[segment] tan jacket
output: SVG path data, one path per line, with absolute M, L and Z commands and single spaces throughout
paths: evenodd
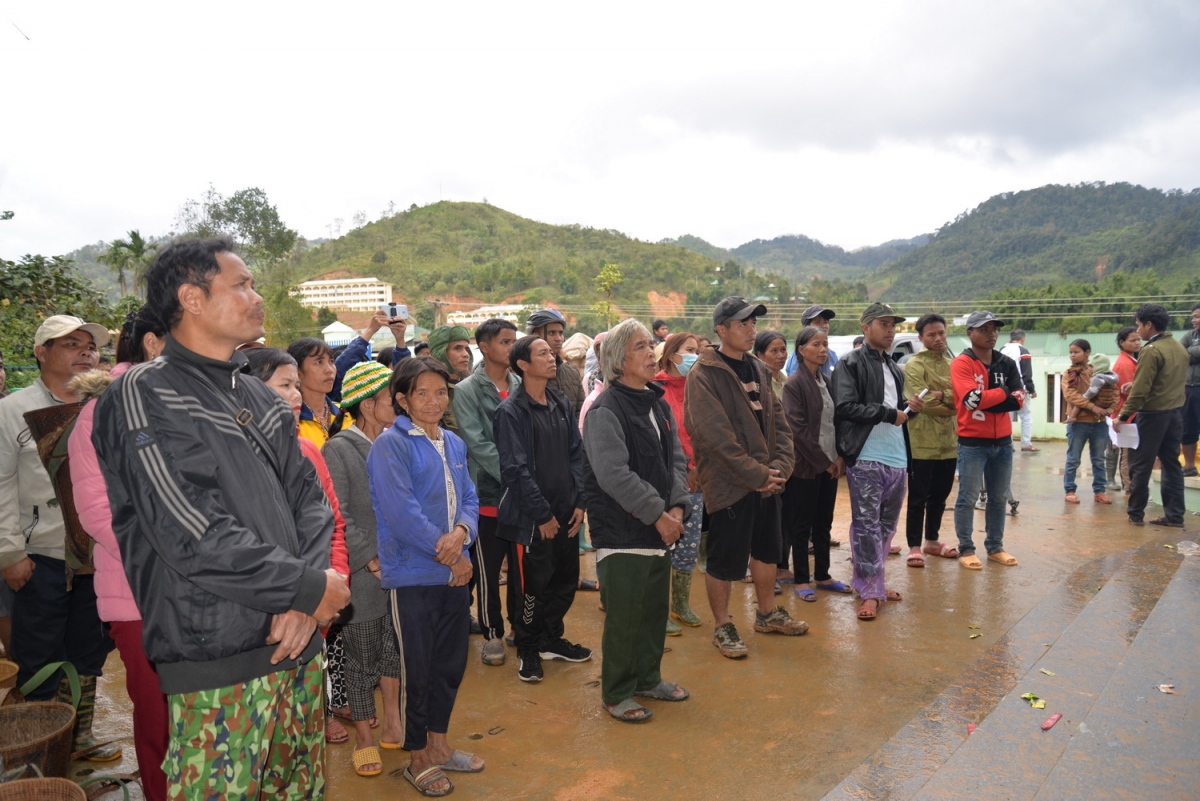
M 794 462 L 791 432 L 783 413 L 781 402 L 772 388 L 769 368 L 756 358 L 750 360 L 757 372 L 764 425 L 760 428 L 748 395 L 734 371 L 723 361 L 714 348 L 705 348 L 689 372 L 685 388 L 685 426 L 691 437 L 696 467 L 706 507 L 710 513 L 729 507 L 767 483 L 770 468 L 778 470 L 784 479 L 790 477 Z
M 957 418 L 950 375 L 951 358 L 947 352 L 923 350 L 911 356 L 904 366 L 906 393 L 911 396 L 927 389 L 931 392 L 940 391 L 945 393 L 944 399 L 938 400 L 927 394 L 922 412 L 909 420 L 907 425 L 913 459 L 928 460 L 941 460 L 957 458 Z
M 1066 422 L 1093 423 L 1098 422 L 1102 419 L 1090 410 L 1092 406 L 1112 410 L 1118 406 L 1119 390 L 1116 386 L 1108 386 L 1100 390 L 1095 397 L 1089 400 L 1082 395 L 1088 390 L 1093 373 L 1093 368 L 1087 364 L 1080 366 L 1071 365 L 1064 373 L 1062 379 L 1062 394 L 1069 406 Z

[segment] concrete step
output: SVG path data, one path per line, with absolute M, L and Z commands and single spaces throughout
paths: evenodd
M 1200 780 L 1196 768 L 1200 760 L 1200 640 L 1195 631 L 1200 615 L 1200 559 L 1193 557 L 1185 559 L 1084 721 L 1076 727 L 1048 733 L 1056 737 L 1070 737 L 1066 749 L 1035 797 L 1040 801 L 1055 801 L 1073 799 L 1200 798 Z M 1179 695 L 1163 694 L 1156 687 L 1173 683 Z
M 1154 542 L 1137 549 L 1054 642 L 979 725 L 977 729 L 913 797 L 922 801 L 938 799 L 1033 799 L 1065 751 L 1078 724 L 1088 716 L 1184 558 Z M 1031 692 L 1047 701 L 1046 709 L 1034 709 L 1020 695 Z M 1055 712 L 1064 717 L 1049 733 L 1040 730 L 1040 724 Z M 1044 669 L 1055 673 L 1054 677 L 1040 672 Z
M 885 798 L 901 801 L 912 798 L 967 739 L 967 725 L 979 723 L 1047 651 L 1045 644 L 1055 641 L 1095 596 L 1098 587 L 1107 583 L 1133 552 L 1123 550 L 1081 566 L 1046 595 L 1033 609 L 983 654 L 973 667 L 954 679 L 941 694 L 824 797 L 830 801 Z
M 1114 554 L 1083 565 L 1053 590 L 969 669 L 824 798 L 836 801 L 883 798 L 900 800 L 921 797 L 1019 797 L 1010 786 L 990 796 L 988 786 L 997 778 L 1010 785 L 1007 762 L 999 758 L 1001 733 L 1009 729 L 998 717 L 993 725 L 990 717 L 997 709 L 1012 707 L 1013 724 L 1032 722 L 1034 732 L 1040 734 L 1039 724 L 1057 709 L 1033 710 L 1018 695 L 1031 691 L 1054 701 L 1066 701 L 1069 693 L 1079 699 L 1078 717 L 1081 721 L 1088 692 L 1093 700 L 1107 681 L 1103 668 L 1080 667 L 1081 674 L 1092 673 L 1090 691 L 1071 679 L 1048 688 L 1030 683 L 1030 675 L 1054 681 L 1038 671 L 1047 657 L 1071 671 L 1083 652 L 1071 656 L 1077 647 L 1107 661 L 1109 675 L 1157 600 L 1180 559 L 1174 552 L 1163 548 L 1161 543 L 1180 539 L 1172 533 L 1141 548 Z M 932 781 L 944 769 L 966 776 L 974 790 L 948 782 L 940 792 Z M 1107 634 L 1102 645 L 1090 643 L 1096 628 Z M 984 723 L 968 741 L 967 724 Z M 996 739 L 989 748 L 984 728 L 993 728 Z M 1041 783 L 1029 781 L 1025 797 L 1031 797 Z M 1040 776 L 1044 778 L 1054 763 L 1043 763 Z M 954 768 L 962 751 L 965 768 Z M 1087 612 L 1084 622 L 1071 634 L 1072 627 Z M 996 759 L 986 752 L 996 749 Z

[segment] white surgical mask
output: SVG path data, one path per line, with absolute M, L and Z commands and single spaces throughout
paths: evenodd
M 681 362 L 676 366 L 680 373 L 680 374 L 686 376 L 693 365 L 694 365 L 698 358 L 697 354 L 683 353 L 681 355 Z

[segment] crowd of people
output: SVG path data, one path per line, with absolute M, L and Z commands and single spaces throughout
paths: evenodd
M 187 239 L 162 249 L 147 272 L 147 303 L 121 330 L 111 374 L 94 372 L 108 331 L 66 314 L 47 318 L 34 337 L 40 379 L 0 402 L 0 595 L 22 684 L 56 661 L 74 664 L 83 687 L 76 746 L 98 761 L 120 757 L 117 745 L 96 742 L 90 729 L 96 682 L 114 646 L 125 664 L 139 768 L 147 798 L 322 797 L 326 746 L 354 739 L 352 766 L 364 778 L 383 772 L 382 748 L 409 751 L 404 777 L 424 796 L 451 793 L 450 773 L 480 773 L 486 762 L 447 740 L 475 624 L 484 665 L 501 667 L 514 647 L 517 679 L 533 683 L 555 678 L 545 662 L 592 660 L 593 650 L 568 638 L 567 615 L 581 586 L 580 551 L 585 529 L 594 550 L 604 622 L 599 700 L 614 719 L 637 724 L 654 716 L 646 701 L 684 702 L 690 691 L 662 675 L 664 637 L 705 623 L 692 604 L 692 581 L 703 551 L 704 582 L 717 652 L 734 660 L 751 652 L 729 613 L 733 582 L 753 583 L 756 635 L 803 636 L 809 628 L 775 599 L 789 579 L 800 602 L 818 602 L 819 593 L 858 594 L 857 618 L 869 622 L 902 596 L 886 580 L 902 508 L 906 508 L 907 567 L 924 568 L 926 556 L 956 559 L 965 570 L 981 570 L 974 535 L 975 500 L 987 486 L 985 560 L 1005 568 L 1018 563 L 1003 545 L 1017 415 L 1023 450 L 1033 383 L 1018 331 L 1005 351 L 995 348 L 1005 321 L 982 309 L 965 320 L 970 345 L 952 357 L 944 317 L 931 312 L 914 321 L 923 348 L 901 366 L 891 355 L 900 313 L 874 302 L 858 317 L 863 340 L 839 359 L 829 345 L 830 310 L 813 305 L 794 341 L 757 327 L 767 308 L 739 297 L 726 297 L 712 310 L 712 336 L 625 320 L 597 338 L 581 373 L 562 353 L 568 320 L 551 308 L 530 315 L 524 337 L 509 320 L 489 319 L 473 332 L 482 360 L 473 365 L 470 331 L 455 325 L 434 329 L 425 355 L 406 347 L 405 321 L 377 313 L 362 335 L 337 355 L 323 341 L 304 337 L 283 350 L 262 346 L 264 311 L 250 271 L 225 239 Z M 1078 504 L 1076 476 L 1084 444 L 1091 448 L 1094 500 L 1106 505 L 1107 428 L 1137 423 L 1141 443 L 1116 457 L 1132 523 L 1142 525 L 1154 460 L 1161 462 L 1164 515 L 1149 523 L 1183 526 L 1183 475 L 1193 475 L 1200 406 L 1200 303 L 1182 344 L 1171 337 L 1165 308 L 1148 303 L 1119 335 L 1116 365 L 1076 339 L 1062 389 L 1069 405 L 1066 501 Z M 829 552 L 839 481 L 849 489 L 852 575 L 848 584 L 831 576 Z M 58 414 L 56 428 L 44 437 L 32 435 L 26 414 L 48 409 Z M 372 360 L 368 342 L 385 325 L 398 343 Z M 65 691 L 57 672 L 26 695 L 45 700 Z M 957 475 L 953 542 L 942 541 L 942 522 Z M 69 459 L 42 461 L 60 439 Z

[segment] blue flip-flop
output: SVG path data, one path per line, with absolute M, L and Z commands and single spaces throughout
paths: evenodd
M 800 599 L 806 602 L 814 602 L 818 599 L 815 592 L 811 587 L 807 588 L 796 588 L 795 593 Z
M 835 580 L 825 584 L 821 584 L 819 583 L 814 585 L 817 589 L 846 594 L 852 593 L 852 588 L 843 582 Z

